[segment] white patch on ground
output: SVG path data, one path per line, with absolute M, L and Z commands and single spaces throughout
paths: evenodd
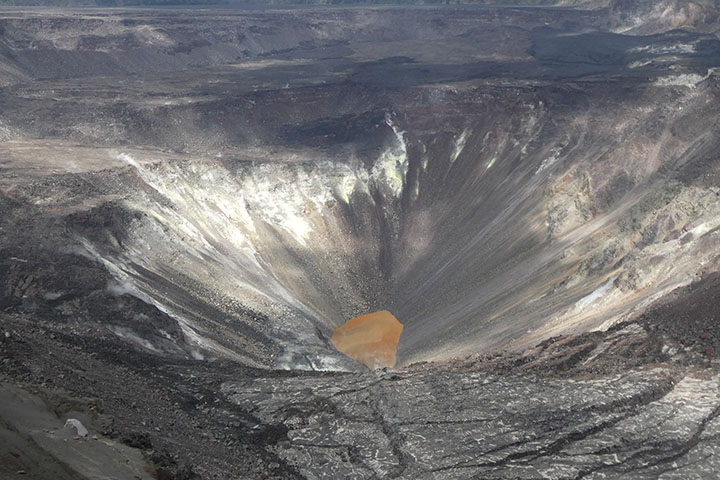
M 422 149 L 421 162 L 421 167 L 423 172 L 426 172 L 428 167 L 429 159 L 428 155 L 427 154 L 427 146 L 424 144 L 420 143 Z
M 555 147 L 551 150 L 552 154 L 543 161 L 540 166 L 536 172 L 536 174 L 540 173 L 556 164 L 560 157 L 561 150 L 559 147 Z
M 111 331 L 120 337 L 129 340 L 138 345 L 144 348 L 154 352 L 159 352 L 159 350 L 149 341 L 141 337 L 131 330 L 123 327 L 114 326 L 111 327 Z
M 148 25 L 138 25 L 134 30 L 136 36 L 146 44 L 167 47 L 173 46 L 175 42 L 166 34 L 160 30 Z
M 688 233 L 693 235 L 694 238 L 699 238 L 715 228 L 716 228 L 716 225 L 711 225 L 704 222 L 691 229 Z
M 697 85 L 708 78 L 710 75 L 702 76 L 698 74 L 680 74 L 680 75 L 660 77 L 653 83 L 658 86 L 681 86 L 691 88 L 696 88 Z
M 399 130 L 388 116 L 385 121 L 395 134 L 396 140 L 395 144 L 384 151 L 373 166 L 370 173 L 370 177 L 377 186 L 384 184 L 389 190 L 392 195 L 398 199 L 401 195 L 404 187 L 409 166 L 407 154 L 407 147 L 404 136 L 404 132 L 399 131 Z
M 64 253 L 72 255 L 76 255 L 93 261 L 97 260 L 96 256 L 82 247 L 73 246 L 69 246 L 61 249 L 61 253 Z
M 140 171 L 142 170 L 142 167 L 135 161 L 131 155 L 124 153 L 120 153 L 116 155 L 117 159 L 124 162 Z
M 121 282 L 114 281 L 110 281 L 106 287 L 107 292 L 114 296 L 121 296 L 127 294 L 134 295 L 134 287 L 129 281 Z
M 0 141 L 7 141 L 17 137 L 17 133 L 15 130 L 4 124 L 2 120 L 0 120 Z
M 697 47 L 695 44 L 678 43 L 673 45 L 664 45 L 660 46 L 656 45 L 651 45 L 640 47 L 635 47 L 628 50 L 629 53 L 647 53 L 655 55 L 684 54 L 696 53 Z
M 290 171 L 285 165 L 263 164 L 252 170 L 244 180 L 242 190 L 245 201 L 253 213 L 257 213 L 264 222 L 284 230 L 293 236 L 298 243 L 307 247 L 307 242 L 313 228 L 307 217 L 309 205 L 318 212 L 332 197 L 332 188 L 318 176 L 308 174 L 302 170 Z M 291 182 L 278 182 L 278 178 L 292 178 Z
M 627 66 L 632 69 L 639 68 L 652 64 L 654 60 L 638 60 L 640 61 L 635 61 L 631 63 Z
M 542 129 L 542 124 L 541 120 L 543 116 L 543 102 L 541 101 L 536 105 L 532 103 L 526 105 L 526 107 L 529 112 L 522 117 L 522 127 L 519 137 L 519 144 L 522 144 L 520 151 L 523 156 L 527 154 L 530 146 L 538 137 Z M 489 131 L 484 140 L 486 143 L 489 136 Z
M 170 334 L 166 331 L 163 329 L 158 329 L 158 332 L 165 338 L 171 341 L 175 341 L 174 340 Z
M 589 306 L 597 303 L 607 295 L 613 285 L 614 281 L 617 279 L 617 275 L 616 275 L 605 282 L 598 288 L 588 295 L 584 297 L 575 303 L 574 308 L 579 311 L 582 311 Z
M 349 167 L 347 167 L 348 173 L 341 178 L 335 192 L 337 198 L 347 204 L 349 204 L 352 196 L 359 182 L 361 181 L 353 170 Z
M 278 369 L 290 371 L 292 370 L 313 371 L 349 371 L 346 365 L 341 361 L 339 356 L 322 355 L 308 355 L 308 351 L 306 347 L 300 348 L 286 347 L 281 357 L 278 358 L 275 365 Z
M 470 129 L 465 129 L 457 139 L 455 143 L 454 149 L 451 155 L 450 159 L 450 163 L 453 164 L 457 159 L 462 152 L 471 133 Z
M 82 423 L 80 420 L 72 418 L 66 420 L 64 427 L 66 429 L 74 429 L 78 437 L 85 437 L 88 435 L 88 431 L 86 427 Z
M 43 299 L 49 300 L 51 301 L 56 300 L 61 297 L 65 293 L 61 292 L 48 292 L 43 295 Z

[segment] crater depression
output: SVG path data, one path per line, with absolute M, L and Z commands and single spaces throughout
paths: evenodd
M 716 472 L 718 413 L 716 362 L 717 317 L 711 305 L 695 300 L 717 295 L 720 243 L 719 131 L 720 55 L 716 10 L 707 2 L 630 2 L 595 9 L 482 7 L 237 10 L 4 10 L 0 12 L 0 255 L 3 381 L 22 386 L 4 390 L 6 420 L 28 436 L 7 434 L 31 456 L 5 474 L 43 464 L 60 476 L 52 430 L 57 403 L 82 408 L 90 431 L 143 451 L 153 470 L 212 478 L 345 478 L 541 478 L 657 478 L 671 462 L 682 479 Z M 33 404 L 46 426 L 35 430 L 16 419 L 15 405 Z M 72 470 L 87 479 L 99 475 L 76 463 Z M 105 401 L 102 416 L 89 398 Z

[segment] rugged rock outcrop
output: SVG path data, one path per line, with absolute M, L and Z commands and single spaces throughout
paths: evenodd
M 717 31 L 720 27 L 720 19 L 717 2 L 713 0 L 668 0 L 660 1 L 634 0 L 615 0 L 611 5 L 610 11 L 614 31 L 630 34 L 638 34 L 647 35 L 677 29 L 688 29 L 712 32 Z

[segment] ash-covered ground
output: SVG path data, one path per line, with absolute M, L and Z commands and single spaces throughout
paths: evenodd
M 2 478 L 233 478 L 715 478 L 718 474 L 720 391 L 718 383 L 720 228 L 719 17 L 710 2 L 615 1 L 605 8 L 447 7 L 308 8 L 277 10 L 72 10 L 8 9 L 0 11 L 0 472 Z M 354 316 L 387 309 L 404 324 L 395 368 L 371 372 L 332 348 L 332 331 Z M 89 430 L 83 437 L 67 421 L 76 418 Z

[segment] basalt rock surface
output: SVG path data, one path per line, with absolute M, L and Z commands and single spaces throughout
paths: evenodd
M 664 2 L 662 11 L 643 2 L 612 2 L 602 9 L 477 7 L 244 10 L 7 10 L 0 12 L 0 369 L 4 398 L 34 399 L 28 415 L 47 419 L 46 433 L 2 414 L 1 475 L 70 478 L 93 476 L 73 461 L 56 462 L 54 426 L 82 413 L 93 440 L 125 454 L 135 470 L 162 478 L 658 478 L 707 478 L 718 472 L 717 298 L 720 288 L 720 121 L 720 49 L 714 8 L 707 2 Z M 387 309 L 404 325 L 394 370 L 372 372 L 333 348 L 332 332 L 351 317 Z M 59 398 L 75 408 L 52 408 Z

